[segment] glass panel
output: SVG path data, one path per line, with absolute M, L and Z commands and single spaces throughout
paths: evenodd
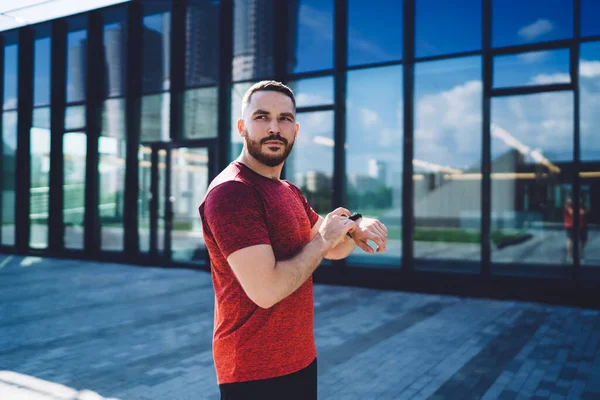
M 143 60 L 142 89 L 144 93 L 169 90 L 170 86 L 170 49 L 171 27 L 171 13 L 169 9 L 169 2 L 144 2 L 143 33 Z
M 64 179 L 63 219 L 65 226 L 65 248 L 74 249 L 83 249 L 84 245 L 85 190 L 86 144 L 86 134 L 81 132 L 64 133 L 63 139 Z
M 169 124 L 170 118 L 170 97 L 169 93 L 162 93 L 164 94 L 150 95 L 142 97 L 141 114 L 141 141 L 170 141 L 170 128 Z
M 185 83 L 187 87 L 193 86 L 217 84 L 218 80 L 219 52 L 219 32 L 220 10 L 219 1 L 203 0 L 189 0 L 186 12 L 186 30 Z
M 179 148 L 172 151 L 172 158 L 171 193 L 174 198 L 173 209 L 172 240 L 172 258 L 177 261 L 194 262 L 205 262 L 205 245 L 202 232 L 202 224 L 197 215 L 197 208 L 205 196 L 209 181 L 209 160 L 208 150 L 204 148 Z
M 416 38 L 415 49 L 417 57 L 423 57 L 481 49 L 481 29 L 482 19 L 481 0 L 461 0 L 449 2 L 441 2 L 437 0 L 417 0 L 415 5 L 416 9 Z
M 85 128 L 86 124 L 86 111 L 85 106 L 70 106 L 65 109 L 65 131 L 74 130 L 81 130 Z
M 30 132 L 31 136 L 31 176 L 30 199 L 30 247 L 35 248 L 46 248 L 48 244 L 48 225 L 50 182 L 50 110 L 49 108 L 33 109 L 33 124 Z
M 183 131 L 185 139 L 209 138 L 217 136 L 218 130 L 218 90 L 215 86 L 210 88 L 206 88 L 187 90 L 184 95 L 184 126 Z
M 290 82 L 289 86 L 294 92 L 297 107 L 303 107 L 325 105 L 333 104 L 334 100 L 333 89 L 334 81 L 332 76 L 325 77 L 306 79 Z
M 87 71 L 86 67 L 87 47 L 87 30 L 81 30 L 68 33 L 67 38 L 67 88 L 66 92 L 67 98 L 67 102 L 77 102 L 85 100 L 86 92 L 86 77 Z
M 112 22 L 104 25 L 103 37 L 106 67 L 105 66 L 106 76 L 106 89 L 105 96 L 110 97 L 120 96 L 125 94 L 126 65 L 127 55 L 126 57 L 127 29 L 126 22 Z
M 389 61 L 402 59 L 402 51 L 403 34 L 402 30 L 403 12 L 403 2 L 392 0 L 373 0 L 366 2 L 362 0 L 348 0 L 348 64 L 354 65 Z
M 402 211 L 403 119 L 403 71 L 401 66 L 379 68 L 348 72 L 347 110 L 346 127 L 347 131 L 346 150 L 347 205 L 350 210 L 381 221 L 388 227 L 388 244 L 386 253 L 369 255 L 357 247 L 349 260 L 354 263 L 366 262 L 372 266 L 392 265 L 396 268 L 400 266 L 401 249 Z
M 563 217 L 565 205 L 571 191 L 571 174 L 573 151 L 573 92 L 554 92 L 541 94 L 500 98 L 492 98 L 491 111 L 492 188 L 491 195 L 492 213 L 491 217 L 492 241 L 492 261 L 496 263 L 569 264 L 573 261 L 567 256 L 565 231 Z M 480 179 L 480 175 L 464 173 L 456 179 Z
M 423 260 L 437 259 L 480 260 L 481 194 L 481 181 L 477 179 L 467 180 L 452 179 L 458 174 L 481 174 L 481 127 L 482 77 L 480 56 L 459 59 L 420 63 L 415 65 L 415 117 L 413 174 L 414 190 L 414 255 L 420 260 L 417 266 L 426 264 Z
M 18 105 L 17 99 L 18 97 L 18 90 L 17 86 L 18 80 L 18 44 L 12 44 L 10 45 L 5 45 L 4 50 L 4 78 L 3 83 L 4 85 L 3 110 L 16 109 Z
M 598 126 L 600 126 L 600 83 L 600 42 L 581 44 L 579 72 L 580 76 L 580 120 L 582 172 L 580 173 L 583 198 L 582 199 L 583 206 L 588 212 L 584 214 L 583 222 L 585 226 L 579 240 L 583 246 L 581 254 L 584 265 L 591 265 L 600 266 L 600 207 L 596 206 L 600 203 L 600 142 L 598 138 Z
M 332 186 L 334 158 L 333 110 L 322 112 L 298 113 L 297 120 L 300 124 L 300 130 L 293 149 L 285 163 L 285 177 L 299 187 L 315 211 L 325 217 L 332 209 Z
M 232 98 L 231 117 L 231 144 L 230 161 L 237 159 L 241 152 L 244 144 L 243 138 L 239 134 L 237 127 L 237 122 L 241 115 L 242 100 L 245 93 L 252 85 L 252 83 L 240 83 L 238 84 L 234 84 L 232 88 L 232 93 L 231 100 Z
M 273 74 L 273 29 L 274 25 L 273 0 L 234 1 L 234 47 L 233 51 L 232 74 L 234 81 L 268 77 Z
M 518 0 L 492 0 L 492 46 L 497 47 L 572 38 L 573 34 L 573 0 L 529 0 L 525 2 Z
M 581 22 L 581 36 L 585 36 L 600 35 L 600 25 L 598 22 L 598 15 L 600 15 L 600 3 L 596 0 L 580 0 L 581 2 L 580 8 Z
M 128 136 L 126 134 L 125 117 L 125 99 L 110 99 L 103 102 L 102 115 L 102 136 L 124 139 Z
M 2 180 L 0 183 L 0 187 L 2 191 L 2 234 L 0 238 L 2 245 L 11 246 L 15 244 L 15 186 L 17 135 L 17 112 L 5 112 L 2 116 L 3 129 L 2 134 Z
M 570 62 L 569 58 L 570 54 L 568 49 L 563 49 L 559 50 L 530 52 L 514 55 L 498 56 L 494 57 L 493 72 L 494 70 L 493 83 L 494 88 L 508 87 L 553 84 L 560 83 L 570 83 Z
M 166 202 L 166 169 L 167 153 L 165 149 L 158 149 L 158 191 L 157 195 L 158 199 L 157 204 L 158 209 L 157 216 L 158 220 L 157 227 L 157 249 L 159 254 L 163 253 L 165 249 L 165 238 L 166 216 L 165 210 Z
M 51 59 L 51 39 L 48 37 L 35 40 L 34 45 L 34 96 L 34 105 L 37 106 L 50 104 L 50 89 L 51 71 L 50 67 Z
M 289 19 L 288 23 L 289 31 L 289 47 L 288 72 L 296 73 L 333 68 L 334 28 L 334 0 L 300 0 L 288 2 L 289 12 Z
M 148 253 L 150 249 L 150 204 L 152 196 L 151 191 L 151 155 L 152 151 L 150 147 L 140 146 L 138 154 L 139 191 L 138 194 L 138 230 L 139 236 L 140 252 L 144 253 Z
M 123 250 L 124 246 L 123 216 L 124 206 L 126 144 L 124 112 L 125 102 L 121 99 L 112 99 L 105 101 L 103 109 L 103 125 L 101 135 L 99 139 L 99 210 L 101 229 L 101 250 Z

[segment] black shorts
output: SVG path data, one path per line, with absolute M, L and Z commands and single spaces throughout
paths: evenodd
M 219 385 L 221 395 L 220 400 L 252 400 L 256 399 L 265 400 L 317 400 L 317 360 L 315 359 L 309 366 L 297 372 L 287 375 L 279 377 L 261 380 L 224 384 Z
M 587 242 L 588 236 L 588 229 L 586 228 L 582 228 L 584 229 L 580 229 L 580 233 L 579 238 L 580 236 L 580 241 L 584 243 Z M 566 232 L 567 237 L 573 241 L 574 241 L 573 228 L 568 228 L 567 227 Z

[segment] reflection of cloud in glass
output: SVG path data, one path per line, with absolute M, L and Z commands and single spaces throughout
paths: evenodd
M 531 64 L 543 61 L 544 60 L 549 56 L 549 52 L 547 51 L 537 51 L 535 52 L 531 52 L 523 53 L 518 55 L 518 59 L 522 62 L 526 64 Z
M 308 29 L 315 33 L 321 40 L 333 41 L 332 17 L 330 13 L 322 10 L 319 10 L 304 3 L 300 4 L 299 17 L 299 22 L 301 26 L 301 29 Z
M 533 40 L 541 36 L 554 30 L 554 24 L 547 19 L 539 19 L 531 24 L 523 27 L 518 31 L 519 36 L 527 40 Z

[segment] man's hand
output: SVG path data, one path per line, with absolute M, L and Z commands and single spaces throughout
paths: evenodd
M 372 240 L 377 246 L 376 252 L 380 253 L 386 250 L 388 231 L 384 224 L 375 219 L 363 217 L 356 222 L 357 226 L 355 230 L 351 233 L 354 240 L 358 247 L 359 247 L 368 253 L 373 254 L 374 252 L 370 245 L 368 244 L 368 240 Z
M 319 228 L 319 232 L 321 236 L 326 243 L 329 249 L 336 246 L 345 239 L 347 233 L 353 233 L 358 225 L 354 222 L 346 217 L 351 213 L 346 209 L 340 207 L 328 214 Z

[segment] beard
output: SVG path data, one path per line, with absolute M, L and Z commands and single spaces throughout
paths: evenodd
M 294 145 L 294 141 L 288 142 L 288 140 L 278 135 L 272 135 L 261 140 L 257 140 L 251 139 L 247 129 L 245 139 L 247 148 L 250 155 L 263 164 L 270 167 L 274 167 L 283 163 L 289 155 Z M 269 141 L 280 141 L 283 145 L 283 151 L 279 149 L 272 151 L 265 143 Z

